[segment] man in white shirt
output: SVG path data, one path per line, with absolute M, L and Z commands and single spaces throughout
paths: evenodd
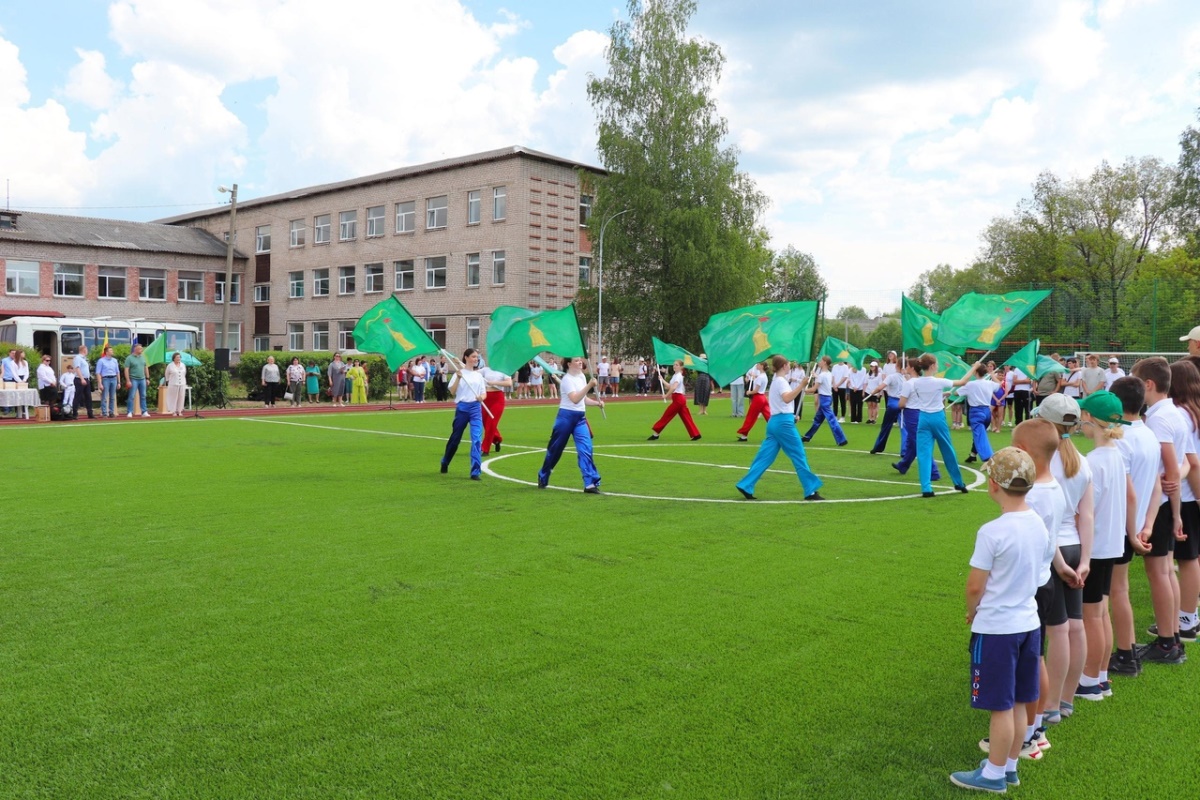
M 1118 358 L 1114 356 L 1108 359 L 1108 368 L 1105 372 L 1104 377 L 1105 384 L 1104 385 L 1105 390 L 1111 390 L 1112 383 L 1118 379 L 1126 376 L 1125 372 L 1120 366 L 1120 362 Z
M 51 356 L 42 356 L 41 363 L 36 372 L 40 399 L 43 404 L 48 405 L 52 404 L 57 394 L 57 380 L 51 362 Z
M 850 373 L 850 365 L 845 362 L 839 362 L 833 366 L 831 371 L 832 385 L 832 407 L 839 423 L 844 422 L 847 408 L 847 400 L 849 392 L 848 380 Z

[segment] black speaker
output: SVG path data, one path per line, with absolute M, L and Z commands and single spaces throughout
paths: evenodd
M 216 348 L 214 352 L 215 369 L 219 371 L 228 371 L 230 367 L 230 350 L 227 348 Z

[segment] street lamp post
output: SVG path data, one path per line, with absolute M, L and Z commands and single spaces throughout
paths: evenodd
M 597 333 L 598 348 L 597 359 L 601 358 L 603 354 L 602 341 L 603 334 L 602 323 L 603 277 L 603 267 L 604 235 L 607 225 L 615 219 L 632 209 L 625 209 L 610 216 L 601 226 L 598 251 L 598 310 Z
M 231 209 L 226 252 L 226 269 L 224 291 L 223 313 L 219 344 L 224 348 L 228 348 L 228 339 L 227 335 L 229 320 L 232 285 L 235 224 L 236 219 L 238 186 L 235 182 L 230 189 L 222 185 L 218 188 L 218 192 L 230 194 Z

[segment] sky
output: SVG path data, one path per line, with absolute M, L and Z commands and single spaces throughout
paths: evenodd
M 509 145 L 522 145 L 597 166 L 594 117 L 584 89 L 590 74 L 604 74 L 607 30 L 627 13 L 625 2 L 532 0 L 0 0 L 0 174 L 11 209 L 147 221 L 223 203 L 217 186 L 237 182 L 241 200 Z M 989 220 L 1012 212 L 1042 170 L 1084 177 L 1102 162 L 1149 155 L 1176 162 L 1179 136 L 1200 107 L 1200 3 L 1188 0 L 700 0 L 689 33 L 720 45 L 727 62 L 715 94 L 743 168 L 771 201 L 762 221 L 776 250 L 791 245 L 814 256 L 830 289 L 830 309 L 853 303 L 873 314 L 891 311 L 922 272 L 941 264 L 969 266 Z

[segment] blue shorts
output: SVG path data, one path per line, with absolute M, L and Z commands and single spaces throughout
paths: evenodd
M 1032 703 L 1039 699 L 1039 676 L 1040 632 L 1036 629 L 1028 632 L 1015 634 L 972 634 L 970 642 L 971 664 L 971 708 L 992 711 L 1005 711 L 1013 708 L 1016 703 Z

